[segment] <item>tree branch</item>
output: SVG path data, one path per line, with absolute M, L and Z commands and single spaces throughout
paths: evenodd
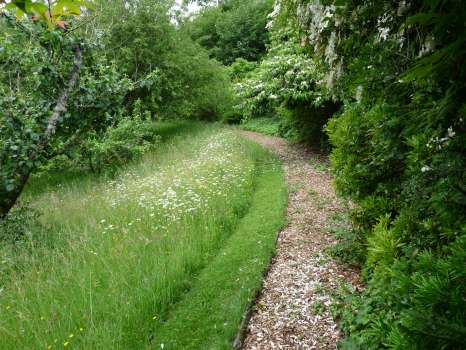
M 33 163 L 49 143 L 56 131 L 58 122 L 63 113 L 67 112 L 67 103 L 69 95 L 76 84 L 80 73 L 83 60 L 81 48 L 78 45 L 75 49 L 75 57 L 74 64 L 67 86 L 58 98 L 56 105 L 50 118 L 48 119 L 47 126 L 41 139 L 37 146 L 28 156 L 28 160 Z M 0 197 L 0 219 L 6 216 L 10 210 L 15 204 L 22 192 L 26 184 L 33 169 L 33 167 L 20 167 L 16 169 L 15 173 L 19 175 L 18 181 L 15 190 L 6 193 L 2 193 L 3 197 Z
M 55 106 L 52 114 L 48 121 L 46 130 L 34 153 L 30 155 L 33 159 L 42 151 L 49 142 L 51 138 L 56 131 L 57 126 L 59 119 L 63 113 L 67 112 L 67 104 L 68 96 L 75 86 L 79 76 L 82 64 L 82 52 L 79 46 L 75 50 L 75 60 L 73 69 L 69 80 L 67 85 L 65 89 L 59 97 Z

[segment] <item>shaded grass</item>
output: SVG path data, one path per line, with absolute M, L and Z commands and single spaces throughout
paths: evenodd
M 263 242 L 254 247 L 241 240 L 229 242 L 239 222 L 257 196 L 261 193 L 264 212 L 255 214 L 258 221 L 263 215 L 277 214 L 277 206 L 268 207 L 270 203 L 276 203 L 274 191 L 266 193 L 254 177 L 268 171 L 258 171 L 258 160 L 266 152 L 230 133 L 214 127 L 204 128 L 191 137 L 175 137 L 156 152 L 146 155 L 141 162 L 130 166 L 114 180 L 101 179 L 72 182 L 31 197 L 33 206 L 42 210 L 42 226 L 35 237 L 34 229 L 21 245 L 7 245 L 0 247 L 2 265 L 0 309 L 0 336 L 2 349 L 54 349 L 67 347 L 82 349 L 140 349 L 154 340 L 154 317 L 168 318 L 174 305 L 182 301 L 185 294 L 199 285 L 204 270 L 221 255 L 217 252 L 229 241 L 225 252 L 236 250 L 233 244 L 238 244 L 238 250 L 258 249 L 258 269 L 245 274 L 245 291 L 236 297 L 241 301 L 234 306 L 239 319 L 253 290 L 259 285 L 260 274 L 272 252 L 275 231 L 270 231 L 269 222 L 259 222 L 268 228 Z M 274 170 L 273 190 L 281 188 L 278 179 L 283 180 L 275 162 L 271 160 Z M 282 223 L 279 215 L 277 221 L 268 219 L 275 229 Z M 196 202 L 197 197 L 201 204 L 195 211 L 188 211 Z M 177 194 L 171 198 L 169 188 Z M 174 206 L 185 202 L 187 206 Z M 258 225 L 252 221 L 247 226 Z M 184 198 L 177 202 L 172 198 Z M 222 277 L 214 274 L 210 278 Z
M 280 131 L 281 123 L 280 119 L 276 118 L 252 118 L 241 124 L 238 126 L 242 129 L 250 131 L 257 132 L 267 135 L 274 136 L 280 136 Z
M 261 164 L 255 182 L 255 190 L 249 211 L 214 259 L 200 274 L 192 288 L 169 314 L 167 319 L 158 318 L 154 331 L 154 339 L 146 349 L 158 349 L 162 347 L 169 349 L 231 349 L 233 341 L 246 310 L 259 289 L 263 275 L 275 250 L 275 244 L 278 231 L 285 223 L 286 192 L 283 175 L 278 161 L 262 150 L 257 150 Z

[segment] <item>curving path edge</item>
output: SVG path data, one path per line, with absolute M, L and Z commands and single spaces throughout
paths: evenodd
M 324 252 L 326 248 L 336 243 L 336 238 L 326 228 L 331 217 L 346 210 L 341 200 L 335 195 L 330 174 L 311 165 L 323 159 L 320 154 L 300 145 L 291 145 L 281 138 L 267 136 L 252 132 L 240 131 L 242 135 L 262 145 L 277 154 L 283 165 L 289 190 L 289 202 L 287 212 L 288 225 L 279 233 L 276 254 L 272 261 L 263 285 L 263 289 L 257 299 L 247 326 L 245 338 L 240 347 L 244 350 L 296 349 L 337 349 L 337 341 L 343 337 L 331 313 L 330 307 L 332 303 L 331 293 L 340 285 L 342 280 L 356 287 L 360 285 L 358 271 L 337 262 Z

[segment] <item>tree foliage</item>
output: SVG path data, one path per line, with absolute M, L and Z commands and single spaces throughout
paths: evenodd
M 77 85 L 83 63 L 83 52 L 87 46 L 72 36 L 63 36 L 61 24 L 56 28 L 50 25 L 51 19 L 30 21 L 22 18 L 23 13 L 29 14 L 29 9 L 36 16 L 36 6 L 29 8 L 26 3 L 19 6 L 16 12 L 18 24 L 6 13 L 2 16 L 0 26 L 2 26 L 0 60 L 4 68 L 0 74 L 1 107 L 0 122 L 1 139 L 0 160 L 1 167 L 0 174 L 0 216 L 4 216 L 15 203 L 27 181 L 31 172 L 53 153 L 49 146 L 56 140 L 57 127 L 64 119 L 68 127 L 62 132 L 73 135 L 77 130 L 72 128 L 74 111 L 68 107 L 68 101 Z M 45 23 L 50 30 L 44 30 Z M 56 4 L 52 9 L 57 9 Z
M 271 12 L 273 0 L 230 0 L 221 2 L 218 7 L 214 6 L 207 6 L 189 22 L 185 24 L 186 29 L 194 40 L 209 50 L 210 56 L 228 65 L 238 58 L 242 58 L 251 61 L 257 61 L 262 57 L 266 50 L 266 46 L 268 42 L 268 35 L 266 27 L 268 14 Z
M 66 24 L 65 19 L 75 16 L 81 15 L 83 11 L 92 10 L 94 6 L 92 1 L 82 0 L 28 0 L 12 0 L 8 2 L 4 0 L 0 0 L 0 4 L 7 12 L 1 14 L 6 17 L 9 13 L 13 15 L 19 20 L 27 16 L 31 17 L 32 20 L 45 23 L 49 29 L 56 27 L 66 30 Z

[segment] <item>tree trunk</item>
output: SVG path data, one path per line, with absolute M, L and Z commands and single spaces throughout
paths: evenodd
M 82 64 L 82 52 L 79 46 L 75 50 L 75 57 L 74 66 L 72 70 L 70 78 L 66 87 L 59 97 L 55 106 L 52 114 L 47 123 L 47 126 L 42 137 L 37 146 L 28 156 L 28 160 L 34 164 L 35 161 L 44 149 L 49 143 L 52 137 L 55 133 L 60 116 L 67 111 L 67 101 L 70 93 L 76 84 L 79 76 Z M 24 188 L 34 167 L 19 167 L 18 165 L 12 175 L 18 177 L 15 188 L 11 191 L 4 191 L 0 192 L 0 219 L 5 217 L 16 203 Z

